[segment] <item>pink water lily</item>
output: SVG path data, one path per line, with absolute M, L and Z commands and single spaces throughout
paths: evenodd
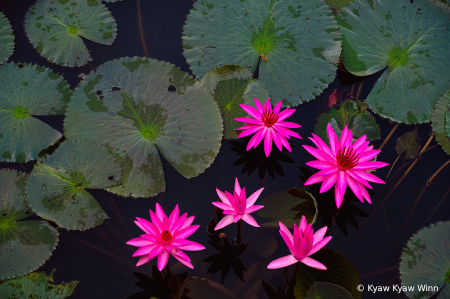
M 347 184 L 361 202 L 365 199 L 371 204 L 370 196 L 365 188 L 373 189 L 368 182 L 373 182 L 383 184 L 386 183 L 367 171 L 376 169 L 387 166 L 388 163 L 377 161 L 370 161 L 382 151 L 373 149 L 373 146 L 369 146 L 369 141 L 366 141 L 366 134 L 359 138 L 353 143 L 353 135 L 351 130 L 344 126 L 340 141 L 329 123 L 327 129 L 330 143 L 330 147 L 319 137 L 315 133 L 311 139 L 318 149 L 306 145 L 302 145 L 306 150 L 318 160 L 307 162 L 306 164 L 312 167 L 320 170 L 309 178 L 304 185 L 309 185 L 322 182 L 320 193 L 326 192 L 335 184 L 335 199 L 337 208 L 341 207 Z
M 245 130 L 237 137 L 240 138 L 256 133 L 250 140 L 247 146 L 247 151 L 252 148 L 256 148 L 264 138 L 264 149 L 266 157 L 269 157 L 272 147 L 272 139 L 281 152 L 283 146 L 289 151 L 291 151 L 291 147 L 286 139 L 290 139 L 290 136 L 302 139 L 301 138 L 298 133 L 295 133 L 287 128 L 297 128 L 302 127 L 295 123 L 282 121 L 294 113 L 296 109 L 286 109 L 280 113 L 282 102 L 281 100 L 272 110 L 272 108 L 269 98 L 264 104 L 264 108 L 261 104 L 255 97 L 254 99 L 257 110 L 250 105 L 240 104 L 243 110 L 249 114 L 253 118 L 237 118 L 233 120 L 248 124 L 234 130 Z
M 133 246 L 140 247 L 132 256 L 141 256 L 136 266 L 139 266 L 150 261 L 155 257 L 158 256 L 157 264 L 160 271 L 166 266 L 169 256 L 169 252 L 173 256 L 180 262 L 188 267 L 193 269 L 190 259 L 182 250 L 195 251 L 206 249 L 203 245 L 186 239 L 198 229 L 199 225 L 191 225 L 195 217 L 187 217 L 187 212 L 179 217 L 179 208 L 177 204 L 168 218 L 160 205 L 156 203 L 155 213 L 149 209 L 151 222 L 145 219 L 137 217 L 135 222 L 138 227 L 142 229 L 145 233 L 139 237 L 130 240 L 126 243 Z
M 215 230 L 220 229 L 234 222 L 235 223 L 241 219 L 251 225 L 256 227 L 260 227 L 259 226 L 254 218 L 249 214 L 264 207 L 261 205 L 254 205 L 254 204 L 263 190 L 264 188 L 259 189 L 246 199 L 245 187 L 241 189 L 237 177 L 235 180 L 235 190 L 232 194 L 227 191 L 225 193 L 216 188 L 217 193 L 222 202 L 211 202 L 218 208 L 224 210 L 223 214 L 227 215 L 216 225 Z
M 291 254 L 277 259 L 271 262 L 267 267 L 269 269 L 274 269 L 281 268 L 300 262 L 308 266 L 321 270 L 327 270 L 326 266 L 319 262 L 309 257 L 311 255 L 321 249 L 333 238 L 330 236 L 324 238 L 327 228 L 326 226 L 320 229 L 314 234 L 310 224 L 307 224 L 305 216 L 303 216 L 298 227 L 294 224 L 293 236 L 288 228 L 281 222 L 279 222 L 280 228 L 280 233 L 291 253 Z

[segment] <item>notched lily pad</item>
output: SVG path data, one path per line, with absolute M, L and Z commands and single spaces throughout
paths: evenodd
M 421 148 L 421 140 L 419 134 L 414 131 L 412 131 L 404 134 L 397 139 L 395 149 L 398 155 L 399 155 L 403 154 L 406 150 L 406 154 L 405 159 L 410 159 L 414 158 L 418 155 Z
M 222 67 L 218 67 L 210 71 L 202 78 L 201 83 L 206 86 L 213 96 L 218 105 L 223 118 L 224 126 L 224 139 L 236 139 L 239 133 L 234 129 L 241 127 L 243 123 L 235 121 L 232 119 L 246 117 L 247 113 L 238 104 L 244 104 L 251 105 L 255 107 L 254 98 L 256 98 L 263 104 L 269 98 L 269 94 L 262 83 L 252 77 L 252 73 L 245 68 L 235 65 L 227 65 Z
M 11 25 L 9 21 L 1 11 L 0 13 L 0 64 L 2 64 L 7 61 L 14 51 L 14 38 L 13 31 Z
M 348 6 L 351 3 L 355 1 L 356 0 L 324 0 L 325 2 L 330 8 L 331 9 L 337 13 L 337 11 L 344 7 Z
M 339 24 L 343 42 L 342 60 L 347 70 L 355 75 L 362 76 L 369 75 L 385 70 L 374 86 L 366 101 L 373 112 L 397 122 L 412 124 L 429 122 L 433 108 L 440 94 L 448 89 L 450 80 L 450 69 L 443 63 L 450 55 L 450 49 L 447 45 L 450 35 L 450 7 L 442 2 L 422 0 L 406 1 L 383 1 L 359 0 L 342 9 L 335 16 Z
M 36 159 L 40 151 L 52 145 L 62 137 L 61 133 L 33 116 L 59 115 L 63 114 L 67 103 L 72 93 L 68 84 L 63 77 L 43 67 L 21 64 L 7 63 L 0 67 L 0 161 L 13 162 L 26 162 Z
M 448 287 L 450 283 L 450 222 L 446 222 L 438 222 L 422 229 L 410 239 L 404 248 L 401 256 L 400 269 L 400 276 L 403 286 L 417 286 L 417 288 L 404 290 L 408 298 L 414 299 L 429 298 L 446 284 L 447 284 L 435 299 L 441 299 L 450 298 L 450 288 Z
M 314 283 L 305 295 L 304 299 L 327 299 L 331 298 L 336 299 L 353 299 L 353 295 L 344 288 L 338 285 L 332 283 L 324 282 L 318 282 Z
M 111 45 L 115 39 L 117 30 L 117 26 L 115 21 L 106 7 L 98 1 L 74 0 L 38 0 L 29 10 L 25 19 L 25 30 L 29 40 L 36 49 L 44 58 L 53 63 L 63 66 L 73 67 L 82 66 L 92 59 L 81 37 L 94 42 L 105 45 Z
M 442 147 L 444 151 L 448 154 L 450 154 L 450 138 L 447 132 L 447 115 L 450 110 L 450 90 L 448 90 L 438 101 L 435 106 L 433 112 L 431 119 L 433 130 L 436 140 Z
M 333 107 L 327 112 L 321 114 L 313 132 L 320 137 L 327 143 L 329 143 L 327 130 L 328 122 L 332 126 L 339 139 L 345 126 L 352 130 L 354 140 L 364 135 L 367 135 L 367 140 L 376 140 L 380 138 L 380 130 L 378 125 L 364 103 L 359 101 L 353 101 L 349 100 L 341 103 L 339 109 Z
M 39 273 L 33 272 L 29 274 L 0 282 L 0 293 L 3 298 L 13 299 L 18 298 L 48 299 L 62 299 L 71 296 L 79 282 L 77 281 L 72 281 L 67 283 L 63 282 L 57 285 L 54 284 L 53 275 L 56 269 L 54 269 L 48 277 L 44 272 Z
M 304 214 L 308 223 L 314 224 L 317 219 L 318 211 L 317 203 L 314 197 L 309 192 L 302 188 L 290 188 L 292 189 L 279 191 L 259 201 L 259 203 L 265 207 L 257 212 L 258 216 L 268 219 L 273 219 L 264 225 L 276 227 L 279 227 L 279 221 L 289 227 L 293 227 L 294 224 L 298 224 Z
M 190 12 L 183 30 L 183 39 L 184 55 L 196 77 L 201 78 L 212 68 L 225 65 L 239 65 L 254 72 L 259 61 L 259 78 L 270 92 L 272 104 L 283 100 L 284 106 L 294 106 L 313 99 L 323 91 L 335 78 L 341 47 L 341 37 L 335 20 L 329 8 L 322 0 L 312 1 L 297 0 L 288 1 L 263 0 L 258 2 L 235 0 L 228 0 L 225 5 L 222 0 L 207 0 L 196 2 Z
M 153 196 L 165 190 L 165 181 L 159 152 L 179 172 L 187 178 L 197 176 L 210 166 L 218 152 L 221 145 L 223 127 L 219 109 L 211 94 L 200 82 L 171 64 L 151 59 L 134 57 L 115 60 L 103 64 L 88 76 L 75 91 L 67 110 L 65 121 L 65 136 L 70 139 L 91 141 L 107 146 L 120 163 L 124 170 L 123 185 L 108 190 L 121 196 L 148 197 Z
M 85 230 L 101 224 L 108 217 L 98 203 L 86 189 L 102 189 L 114 187 L 120 184 L 122 177 L 122 173 L 119 163 L 110 155 L 105 147 L 86 142 L 66 141 L 51 155 L 38 160 L 27 182 L 26 191 L 30 206 L 41 218 L 48 219 L 69 230 Z
M 50 257 L 58 242 L 59 233 L 45 221 L 41 220 L 25 221 L 21 221 L 31 215 L 32 211 L 29 207 L 26 200 L 25 189 L 25 183 L 28 176 L 26 174 L 12 170 L 2 169 L 0 172 L 0 279 L 8 279 L 26 274 L 40 267 Z

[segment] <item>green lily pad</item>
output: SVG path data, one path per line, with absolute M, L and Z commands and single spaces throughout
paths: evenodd
M 305 295 L 304 299 L 327 299 L 331 298 L 336 299 L 353 299 L 353 295 L 344 288 L 338 285 L 332 283 L 324 282 L 318 282 L 314 283 Z
M 450 78 L 450 69 L 446 68 L 443 63 L 450 54 L 450 49 L 445 45 L 450 36 L 450 16 L 450 8 L 445 4 L 440 2 L 423 0 L 415 0 L 413 4 L 402 1 L 383 1 L 359 0 L 342 9 L 336 16 L 342 34 L 343 44 L 342 59 L 347 71 L 359 76 L 370 75 L 387 68 L 378 80 L 367 98 L 366 102 L 373 112 L 397 122 L 412 124 L 429 122 L 433 108 L 440 94 L 448 89 Z
M 380 129 L 374 118 L 363 103 L 359 101 L 346 101 L 341 103 L 339 109 L 332 108 L 327 112 L 321 114 L 313 132 L 327 143 L 329 142 L 328 138 L 327 127 L 328 123 L 330 123 L 338 137 L 340 137 L 345 126 L 352 130 L 354 141 L 363 135 L 367 135 L 367 140 L 376 140 L 380 138 Z
M 2 169 L 0 172 L 0 279 L 8 279 L 26 274 L 40 267 L 50 257 L 58 242 L 59 233 L 45 221 L 41 220 L 25 221 L 20 221 L 30 216 L 32 212 L 26 201 L 25 188 L 25 183 L 28 177 L 26 174 L 12 170 Z
M 9 21 L 1 11 L 0 13 L 0 64 L 2 64 L 7 61 L 14 51 L 14 38 L 13 31 L 11 25 Z
M 278 227 L 280 221 L 288 227 L 293 227 L 294 224 L 298 224 L 303 215 L 305 215 L 307 222 L 313 224 L 317 220 L 318 210 L 317 203 L 314 197 L 309 192 L 302 188 L 290 188 L 292 189 L 279 191 L 259 201 L 259 204 L 264 206 L 264 209 L 262 209 L 257 212 L 258 216 L 268 219 L 273 219 L 264 225 Z
M 201 83 L 206 86 L 213 96 L 218 105 L 223 118 L 224 126 L 224 139 L 238 139 L 238 132 L 234 130 L 240 127 L 244 124 L 233 120 L 233 119 L 246 117 L 247 113 L 238 104 L 246 104 L 255 107 L 254 97 L 256 98 L 263 104 L 269 98 L 269 94 L 262 83 L 252 77 L 252 73 L 246 69 L 242 67 L 234 65 L 227 65 L 222 67 L 218 67 L 210 71 L 202 78 Z
M 448 90 L 438 101 L 435 106 L 433 112 L 431 119 L 432 123 L 433 131 L 436 140 L 442 147 L 444 151 L 448 154 L 450 154 L 450 138 L 446 130 L 447 124 L 446 114 L 450 109 L 450 90 Z
M 75 91 L 67 110 L 65 121 L 65 136 L 70 139 L 91 141 L 108 146 L 124 170 L 123 185 L 107 190 L 122 196 L 147 197 L 153 196 L 165 190 L 165 179 L 158 150 L 178 172 L 187 178 L 197 176 L 210 166 L 218 152 L 221 145 L 223 127 L 219 109 L 212 96 L 201 83 L 171 64 L 151 59 L 134 57 L 115 60 L 103 64 L 88 76 Z
M 98 203 L 86 189 L 104 189 L 119 185 L 122 178 L 122 173 L 119 163 L 109 153 L 105 147 L 85 142 L 66 141 L 61 144 L 51 156 L 39 158 L 27 182 L 26 191 L 30 206 L 40 217 L 53 221 L 61 227 L 71 230 L 85 230 L 99 225 L 108 217 Z
M 252 1 L 230 0 L 224 2 L 220 0 L 196 1 L 190 12 L 183 30 L 183 39 L 184 55 L 196 77 L 201 78 L 211 69 L 219 66 L 233 64 L 246 68 L 250 65 L 250 71 L 254 72 L 261 56 L 259 67 L 259 78 L 269 91 L 272 104 L 284 99 L 285 106 L 294 106 L 315 98 L 334 80 L 339 59 L 341 44 L 341 37 L 335 20 L 327 5 L 321 0 L 314 1 L 300 0 L 286 1 L 262 0 L 257 3 Z
M 351 3 L 355 1 L 356 0 L 324 0 L 327 5 L 331 8 L 333 8 L 339 10 L 344 7 L 348 6 Z
M 111 14 L 105 6 L 99 2 L 95 1 L 77 0 L 38 0 L 29 10 L 26 16 L 24 25 L 29 41 L 44 58 L 53 63 L 63 66 L 73 67 L 82 66 L 92 59 L 81 37 L 96 43 L 107 45 L 111 45 L 116 38 L 117 26 L 115 21 Z
M 404 248 L 401 256 L 400 269 L 400 276 L 403 286 L 417 286 L 417 288 L 404 290 L 409 299 L 429 298 L 440 288 L 447 284 L 450 284 L 450 222 L 438 222 L 422 229 L 410 239 Z M 441 299 L 450 298 L 450 288 L 446 285 L 435 299 Z
M 66 81 L 60 76 L 43 67 L 8 63 L 0 67 L 0 155 L 0 161 L 15 162 L 25 162 L 36 159 L 40 151 L 52 145 L 62 137 L 61 133 L 32 116 L 59 115 L 63 114 L 67 103 L 72 93 Z
M 406 150 L 406 154 L 405 159 L 410 159 L 414 158 L 419 154 L 421 147 L 421 143 L 420 136 L 415 131 L 411 131 L 404 134 L 397 139 L 395 148 L 398 155 L 399 155 L 403 154 Z
M 44 272 L 40 273 L 33 272 L 29 274 L 0 282 L 0 293 L 4 299 L 28 298 L 39 299 L 63 299 L 73 294 L 75 288 L 79 282 L 77 281 L 72 281 L 68 283 L 63 282 L 58 285 L 54 285 L 53 274 L 56 269 L 54 269 L 48 277 Z
M 342 255 L 330 249 L 325 248 L 312 255 L 311 257 L 325 265 L 328 270 L 318 270 L 307 266 L 301 263 L 296 279 L 296 284 L 294 288 L 295 299 L 305 299 L 307 293 L 316 282 L 325 282 L 339 285 L 349 292 L 350 292 L 354 299 L 362 299 L 362 293 L 357 290 L 357 287 L 361 282 L 358 274 L 352 263 Z M 327 299 L 332 297 L 323 297 Z

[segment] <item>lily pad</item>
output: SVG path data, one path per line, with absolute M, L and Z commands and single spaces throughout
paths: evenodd
M 409 299 L 415 299 L 428 298 L 438 291 L 436 288 L 442 288 L 445 284 L 450 284 L 450 222 L 438 222 L 422 229 L 410 239 L 404 248 L 401 256 L 400 269 L 400 276 L 403 286 L 417 286 L 417 288 L 404 290 Z M 435 299 L 441 299 L 450 298 L 450 288 L 446 285 Z M 423 289 L 418 289 L 420 285 Z
M 314 269 L 301 263 L 296 279 L 296 284 L 294 288 L 295 299 L 305 299 L 307 293 L 314 284 L 318 282 L 325 282 L 339 285 L 349 292 L 350 292 L 354 299 L 362 299 L 362 293 L 357 290 L 357 287 L 361 282 L 358 274 L 352 263 L 342 255 L 330 249 L 325 248 L 312 255 L 311 257 L 325 265 L 328 269 L 326 271 Z M 323 297 L 327 299 L 332 297 Z
M 134 57 L 115 60 L 103 64 L 88 76 L 75 91 L 67 110 L 65 121 L 65 134 L 67 138 L 75 140 L 86 140 L 108 146 L 124 170 L 123 185 L 107 190 L 122 196 L 147 197 L 153 196 L 165 190 L 165 183 L 162 165 L 158 150 L 177 171 L 187 178 L 197 176 L 210 166 L 218 152 L 221 145 L 223 127 L 219 109 L 211 94 L 201 83 L 171 64 L 151 59 Z
M 450 35 L 450 9 L 446 4 L 436 1 L 416 0 L 411 3 L 403 1 L 383 1 L 359 0 L 342 9 L 336 16 L 342 35 L 343 43 L 342 60 L 347 70 L 355 75 L 362 76 L 374 74 L 379 71 L 384 70 L 366 101 L 373 112 L 397 122 L 412 124 L 430 122 L 432 110 L 440 94 L 448 89 L 450 81 L 450 70 L 442 62 L 447 60 L 450 55 L 450 49 L 447 45 Z
M 406 150 L 406 154 L 405 159 L 410 159 L 414 158 L 418 155 L 421 148 L 421 142 L 419 134 L 414 131 L 412 131 L 404 134 L 397 139 L 395 148 L 398 155 L 399 155 L 403 154 Z
M 446 130 L 447 126 L 447 114 L 450 109 L 450 90 L 448 90 L 438 101 L 435 106 L 433 112 L 431 119 L 432 123 L 433 130 L 436 140 L 442 147 L 444 151 L 448 154 L 450 154 L 450 139 L 449 135 Z
M 207 0 L 196 2 L 190 12 L 183 30 L 183 40 L 184 54 L 195 76 L 200 79 L 211 69 L 219 66 L 233 64 L 246 68 L 250 65 L 250 71 L 254 72 L 259 62 L 259 78 L 270 92 L 270 97 L 273 104 L 283 100 L 284 106 L 294 106 L 313 99 L 323 91 L 335 78 L 341 47 L 341 37 L 335 20 L 330 10 L 323 0 L 312 1 L 302 0 L 285 1 L 263 0 L 257 2 L 236 0 Z
M 117 26 L 115 21 L 106 7 L 98 1 L 74 0 L 38 0 L 29 10 L 26 16 L 24 25 L 29 41 L 44 58 L 53 63 L 63 66 L 73 67 L 82 66 L 92 59 L 82 39 L 82 37 L 93 42 L 105 45 L 111 45 L 116 38 Z
M 26 191 L 30 206 L 40 217 L 53 221 L 61 227 L 71 230 L 85 230 L 99 225 L 108 217 L 98 203 L 86 189 L 104 189 L 119 185 L 122 178 L 122 173 L 119 163 L 110 155 L 105 147 L 85 142 L 66 141 L 61 144 L 51 156 L 39 158 L 27 182 Z
M 204 298 L 227 299 L 238 299 L 238 297 L 231 291 L 222 285 L 218 283 L 205 278 L 195 277 L 197 278 L 188 278 L 183 284 L 182 290 L 179 293 L 183 294 L 182 298 L 188 298 L 197 299 Z
M 25 188 L 25 183 L 28 176 L 26 174 L 12 170 L 2 169 L 0 172 L 0 279 L 8 279 L 26 274 L 40 267 L 50 257 L 58 242 L 59 233 L 44 220 L 20 221 L 30 216 L 32 212 L 26 201 Z
M 354 141 L 363 135 L 367 135 L 367 140 L 376 140 L 380 138 L 380 131 L 379 127 L 371 113 L 367 111 L 366 105 L 359 101 L 349 101 L 341 102 L 339 109 L 333 107 L 327 112 L 321 114 L 315 128 L 314 133 L 323 139 L 327 143 L 329 142 L 328 138 L 327 127 L 328 123 L 330 123 L 338 137 L 340 137 L 345 126 L 352 130 Z
M 218 105 L 223 118 L 224 126 L 224 139 L 238 139 L 238 132 L 234 129 L 241 127 L 243 124 L 232 119 L 246 117 L 247 113 L 238 104 L 245 104 L 255 106 L 254 98 L 256 98 L 263 104 L 269 98 L 269 94 L 262 83 L 252 77 L 252 73 L 246 69 L 242 67 L 234 65 L 227 65 L 222 67 L 218 67 L 210 71 L 202 78 L 201 83 L 206 86 L 213 96 Z
M 302 188 L 290 188 L 292 189 L 279 191 L 261 200 L 259 204 L 264 205 L 264 209 L 262 209 L 257 212 L 258 216 L 268 219 L 273 219 L 264 225 L 278 227 L 280 221 L 288 227 L 293 227 L 294 224 L 298 224 L 303 215 L 305 215 L 307 222 L 313 224 L 317 219 L 318 209 L 316 200 L 309 192 Z
M 11 25 L 9 21 L 1 11 L 0 13 L 0 64 L 2 64 L 7 61 L 14 51 L 14 38 L 13 31 Z
M 339 10 L 342 8 L 347 6 L 351 3 L 355 1 L 356 0 L 324 0 L 326 4 L 331 8 L 329 9 L 335 9 Z
M 33 272 L 29 274 L 0 282 L 0 294 L 6 299 L 24 298 L 43 299 L 62 299 L 72 295 L 76 286 L 78 285 L 78 281 L 72 281 L 68 283 L 63 282 L 58 285 L 54 285 L 53 274 L 56 269 L 54 269 L 48 277 L 44 272 L 40 273 Z
M 62 137 L 61 133 L 33 116 L 57 115 L 63 114 L 67 103 L 72 93 L 68 84 L 61 76 L 43 67 L 10 63 L 0 66 L 0 141 L 0 161 L 15 162 L 25 162 L 36 159 L 40 151 L 52 145 Z
M 335 284 L 326 282 L 319 282 L 314 283 L 305 295 L 305 299 L 327 299 L 331 298 L 336 299 L 353 299 L 352 294 L 348 292 L 345 288 Z

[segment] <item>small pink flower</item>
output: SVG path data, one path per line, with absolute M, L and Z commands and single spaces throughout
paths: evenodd
M 369 141 L 366 141 L 366 135 L 362 136 L 353 143 L 353 138 L 352 131 L 345 126 L 339 141 L 332 127 L 328 123 L 328 135 L 331 148 L 319 137 L 315 133 L 311 139 L 318 149 L 306 145 L 302 145 L 306 150 L 318 160 L 307 162 L 306 164 L 312 167 L 321 170 L 309 178 L 304 184 L 307 185 L 323 182 L 320 189 L 320 193 L 326 192 L 335 184 L 335 198 L 337 209 L 341 206 L 346 189 L 347 184 L 361 202 L 365 199 L 371 204 L 370 197 L 365 187 L 373 189 L 367 181 L 384 184 L 382 180 L 367 171 L 376 169 L 387 166 L 388 162 L 370 161 L 382 151 L 378 150 L 373 150 L 373 146 L 369 146 Z
M 280 113 L 282 102 L 281 100 L 273 109 L 268 98 L 264 105 L 264 108 L 258 100 L 254 98 L 256 109 L 249 105 L 241 104 L 240 105 L 244 111 L 248 113 L 253 118 L 236 118 L 235 121 L 243 122 L 248 124 L 234 130 L 245 130 L 237 137 L 240 138 L 256 133 L 249 142 L 247 146 L 247 152 L 251 147 L 256 148 L 264 138 L 264 149 L 266 157 L 268 157 L 272 148 L 272 140 L 281 152 L 283 145 L 288 151 L 292 151 L 286 138 L 290 140 L 290 136 L 302 139 L 301 138 L 298 133 L 295 133 L 287 128 L 297 128 L 302 127 L 296 123 L 288 122 L 284 122 L 282 121 L 292 115 L 295 111 L 295 109 L 286 109 Z
M 169 257 L 169 253 L 173 255 L 177 260 L 188 267 L 193 269 L 193 265 L 190 262 L 190 258 L 181 250 L 196 251 L 206 249 L 203 245 L 186 239 L 198 229 L 199 225 L 191 225 L 195 217 L 193 216 L 187 218 L 187 212 L 179 217 L 179 208 L 177 204 L 168 218 L 160 206 L 157 202 L 155 212 L 149 209 L 151 221 L 137 217 L 136 225 L 146 233 L 140 237 L 129 240 L 126 244 L 134 246 L 140 247 L 132 256 L 141 256 L 136 266 L 139 266 L 150 261 L 155 257 L 158 256 L 157 264 L 160 271 L 166 266 Z
M 298 227 L 294 223 L 294 235 L 292 235 L 288 228 L 281 222 L 279 222 L 280 228 L 280 233 L 283 239 L 290 250 L 291 254 L 277 259 L 271 262 L 267 267 L 269 269 L 273 269 L 282 268 L 293 264 L 299 261 L 308 266 L 321 270 L 327 270 L 326 266 L 311 258 L 309 256 L 321 249 L 333 238 L 330 236 L 324 238 L 327 228 L 326 226 L 320 229 L 314 234 L 310 224 L 307 224 L 305 216 L 303 216 Z
M 253 226 L 260 227 L 255 220 L 250 214 L 264 207 L 261 205 L 253 205 L 263 190 L 265 188 L 262 188 L 253 193 L 250 197 L 246 199 L 245 188 L 241 189 L 237 177 L 235 183 L 235 189 L 232 195 L 227 190 L 225 194 L 216 187 L 216 191 L 218 195 L 222 202 L 213 202 L 211 203 L 220 209 L 224 210 L 223 214 L 227 215 L 216 225 L 215 230 L 220 229 L 234 222 L 235 223 L 241 219 Z

